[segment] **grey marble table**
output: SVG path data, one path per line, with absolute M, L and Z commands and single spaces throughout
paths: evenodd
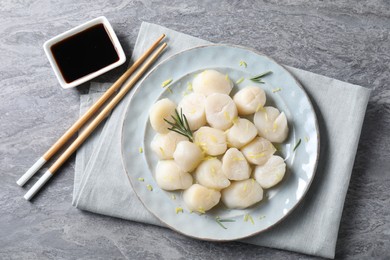
M 60 89 L 43 51 L 42 44 L 49 38 L 97 16 L 104 15 L 110 20 L 129 57 L 142 21 L 157 23 L 179 31 L 211 41 L 237 44 L 255 48 L 282 63 L 373 89 L 366 116 L 341 223 L 337 245 L 336 258 L 359 259 L 363 258 L 384 259 L 390 257 L 390 83 L 390 2 L 386 0 L 358 1 L 214 1 L 109 1 L 105 0 L 87 1 L 80 0 L 58 1 L 39 0 L 23 1 L 1 0 L 0 5 L 0 222 L 0 259 L 184 259 L 246 259 L 259 258 L 282 259 L 311 259 L 312 257 L 284 251 L 247 245 L 236 242 L 224 243 L 213 243 L 193 240 L 166 229 L 102 216 L 80 211 L 71 206 L 74 165 L 74 156 L 31 204 L 22 198 L 27 189 L 37 180 L 37 176 L 23 188 L 18 187 L 15 182 L 24 172 L 78 117 L 80 93 L 85 92 L 88 84 L 71 90 Z M 123 71 L 122 67 L 99 78 L 98 81 L 112 81 Z M 123 42 L 126 36 L 131 36 L 131 42 Z

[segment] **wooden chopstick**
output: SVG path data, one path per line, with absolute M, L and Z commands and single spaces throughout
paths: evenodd
M 93 120 L 86 128 L 77 138 L 57 160 L 45 173 L 24 196 L 25 200 L 30 200 L 39 190 L 54 174 L 88 137 L 96 128 L 109 114 L 116 106 L 133 86 L 141 77 L 158 57 L 168 44 L 163 43 L 150 58 L 122 88 L 119 92 L 106 106 Z
M 146 59 L 156 48 L 165 36 L 163 33 L 151 46 L 129 69 L 109 88 L 85 113 L 82 117 L 81 117 L 61 136 L 37 162 L 17 181 L 18 185 L 22 186 L 44 165 L 53 155 L 57 153 L 62 146 L 93 116 L 108 99 L 113 95 L 132 74 Z

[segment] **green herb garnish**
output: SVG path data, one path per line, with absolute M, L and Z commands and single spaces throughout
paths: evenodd
M 235 222 L 235 220 L 231 219 L 221 219 L 220 217 L 216 217 L 215 220 L 222 228 L 227 229 L 222 223 L 225 222 Z
M 153 191 L 153 187 L 149 184 L 147 185 L 146 186 L 149 191 Z
M 235 82 L 237 84 L 238 84 L 242 83 L 244 80 L 244 78 L 242 77 Z
M 176 108 L 175 111 L 176 116 L 172 116 L 173 122 L 171 122 L 165 119 L 163 120 L 172 126 L 171 127 L 167 129 L 178 133 L 189 138 L 190 141 L 193 142 L 193 135 L 188 123 L 186 116 L 183 113 L 181 108 L 180 113 L 180 115 L 177 110 Z
M 254 221 L 251 215 L 249 214 L 245 214 L 244 217 L 244 221 L 247 222 L 249 220 L 253 225 L 254 223 Z
M 277 89 L 273 89 L 272 92 L 274 93 L 278 92 L 282 90 L 281 88 L 275 88 Z
M 240 61 L 239 64 L 239 66 L 243 66 L 243 67 L 247 68 L 247 63 L 244 61 Z
M 166 79 L 163 83 L 162 81 L 161 87 L 165 87 L 169 85 L 173 80 L 172 78 L 167 80 Z
M 140 177 L 139 176 L 138 181 L 143 182 L 144 182 L 144 178 Z
M 272 71 L 268 71 L 263 73 L 262 73 L 251 78 L 249 79 L 252 81 L 258 83 L 264 84 L 265 82 L 262 81 L 262 78 L 270 74 L 272 74 Z
M 141 147 L 139 147 L 139 153 L 143 153 L 143 148 Z
M 298 148 L 298 147 L 301 143 L 301 139 L 299 139 L 295 146 L 294 145 L 293 152 Z
M 175 210 L 176 214 L 181 213 L 183 213 L 183 208 L 179 207 L 176 207 Z

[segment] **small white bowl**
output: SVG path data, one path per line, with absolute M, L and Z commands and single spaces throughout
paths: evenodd
M 45 52 L 57 78 L 62 87 L 65 89 L 71 88 L 79 85 L 121 65 L 126 61 L 126 57 L 123 50 L 121 45 L 112 27 L 106 17 L 101 16 L 76 27 L 61 34 L 45 42 L 43 46 Z M 75 80 L 67 83 L 57 63 L 51 50 L 51 47 L 55 44 L 64 40 L 87 29 L 98 24 L 103 24 L 107 32 L 118 55 L 119 59 L 115 62 L 94 72 L 81 77 Z

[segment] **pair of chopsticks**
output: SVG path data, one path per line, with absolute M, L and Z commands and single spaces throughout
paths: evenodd
M 80 146 L 96 128 L 109 114 L 142 76 L 149 68 L 162 52 L 168 44 L 164 43 L 151 56 L 152 52 L 156 49 L 166 34 L 162 34 L 151 46 L 122 76 L 103 94 L 101 98 L 94 103 L 86 113 L 75 122 L 37 162 L 17 181 L 18 185 L 22 186 L 57 152 L 102 106 L 124 83 L 150 55 L 151 57 L 146 62 L 122 88 L 101 111 L 77 138 L 31 188 L 24 196 L 25 200 L 30 200 L 40 189 L 54 174 L 65 162 Z

